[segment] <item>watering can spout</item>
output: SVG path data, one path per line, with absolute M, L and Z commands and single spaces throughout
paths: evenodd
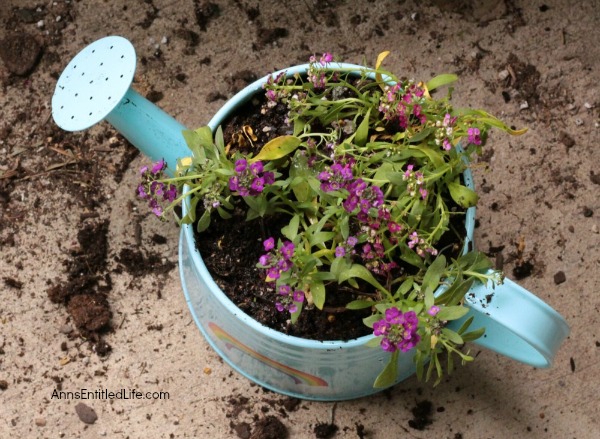
M 104 120 L 108 122 L 145 155 L 154 161 L 164 159 L 167 164 L 167 172 L 173 175 L 178 159 L 188 156 L 189 152 L 182 133 L 186 127 L 135 91 L 131 86 L 136 66 L 136 53 L 131 43 L 125 38 L 118 36 L 109 36 L 96 41 L 79 52 L 67 66 L 58 80 L 52 100 L 52 115 L 58 126 L 68 131 L 78 131 L 86 129 Z

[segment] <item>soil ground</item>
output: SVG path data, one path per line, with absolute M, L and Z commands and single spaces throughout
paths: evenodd
M 247 0 L 69 0 L 3 0 L 0 13 L 0 437 L 76 437 L 353 438 L 428 437 L 451 438 L 590 438 L 599 436 L 598 387 L 600 348 L 599 253 L 600 117 L 600 12 L 594 0 L 494 1 L 320 1 L 284 2 Z M 391 49 L 386 66 L 418 81 L 446 71 L 460 74 L 454 101 L 457 106 L 483 107 L 517 127 L 528 126 L 529 133 L 516 138 L 493 132 L 484 158 L 475 167 L 475 178 L 482 195 L 478 210 L 477 247 L 493 256 L 506 273 L 559 311 L 569 322 L 572 332 L 550 369 L 535 369 L 473 346 L 477 361 L 458 370 L 435 389 L 412 378 L 377 396 L 334 404 L 299 401 L 265 391 L 231 370 L 206 344 L 188 312 L 177 275 L 177 225 L 159 223 L 135 194 L 139 168 L 148 162 L 105 122 L 79 134 L 63 132 L 52 122 L 50 104 L 57 77 L 75 54 L 92 41 L 108 35 L 123 35 L 135 45 L 138 61 L 134 88 L 190 128 L 204 125 L 225 100 L 250 81 L 273 70 L 306 61 L 310 55 L 329 51 L 347 62 L 373 64 L 379 52 Z M 82 390 L 168 392 L 168 399 L 57 399 L 52 393 Z

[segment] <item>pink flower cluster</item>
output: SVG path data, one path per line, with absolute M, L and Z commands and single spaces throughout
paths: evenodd
M 278 298 L 275 304 L 276 309 L 280 312 L 286 311 L 286 310 L 292 313 L 296 312 L 298 309 L 298 304 L 304 302 L 304 292 L 300 290 L 294 290 L 288 285 L 281 285 L 278 290 Z
M 416 231 L 413 231 L 409 236 L 410 239 L 408 243 L 408 247 L 414 250 L 420 257 L 424 257 L 428 253 L 433 256 L 437 256 L 438 252 L 435 248 L 431 247 L 424 239 L 420 237 Z
M 403 176 L 403 180 L 408 182 L 407 187 L 407 192 L 411 197 L 415 197 L 419 193 L 422 199 L 426 199 L 428 192 L 423 186 L 424 182 L 424 174 L 418 171 L 414 171 L 414 165 L 409 164 Z
M 177 187 L 173 184 L 166 184 L 158 180 L 163 177 L 163 172 L 167 166 L 165 161 L 161 159 L 150 168 L 144 165 L 140 170 L 142 177 L 142 183 L 139 184 L 137 192 L 139 197 L 148 201 L 149 206 L 154 214 L 160 217 L 163 212 L 162 202 L 171 203 L 177 198 Z
M 294 255 L 295 249 L 295 245 L 290 241 L 284 241 L 279 250 L 275 249 L 275 239 L 271 237 L 263 242 L 264 251 L 268 252 L 259 257 L 259 264 L 268 271 L 266 271 L 267 277 L 272 281 L 280 278 L 282 272 L 287 272 L 292 268 L 293 264 L 291 260 Z
M 236 192 L 241 196 L 256 196 L 263 192 L 266 185 L 273 184 L 275 180 L 273 172 L 265 171 L 261 161 L 254 162 L 249 165 L 246 159 L 240 159 L 235 162 L 235 173 L 237 174 L 229 179 L 229 190 Z
M 333 55 L 327 52 L 323 53 L 319 60 L 314 55 L 309 58 L 310 66 L 307 73 L 308 79 L 313 85 L 314 89 L 324 89 L 326 84 L 326 79 L 325 72 L 319 71 L 319 67 L 325 67 L 333 61 Z
M 422 112 L 422 108 L 420 103 L 424 95 L 424 89 L 414 84 L 408 84 L 405 88 L 399 83 L 392 86 L 386 87 L 386 93 L 383 94 L 380 99 L 379 111 L 384 114 L 384 119 L 391 121 L 397 120 L 401 128 L 405 129 L 409 126 L 417 122 L 422 125 L 426 123 L 427 117 Z
M 404 313 L 395 307 L 385 310 L 384 318 L 378 321 L 373 324 L 374 335 L 382 337 L 380 345 L 382 349 L 388 352 L 394 352 L 398 350 L 402 352 L 406 352 L 415 347 L 420 340 L 420 336 L 417 332 L 418 328 L 418 317 L 414 311 L 409 311 Z

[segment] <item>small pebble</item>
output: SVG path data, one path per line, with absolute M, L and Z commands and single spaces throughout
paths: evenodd
M 588 109 L 592 109 L 593 107 L 593 105 L 588 102 L 585 102 L 584 105 L 585 108 Z
M 90 407 L 83 403 L 79 403 L 75 406 L 75 410 L 80 420 L 86 424 L 94 424 L 98 417 L 95 411 Z
M 575 124 L 578 126 L 580 126 L 584 124 L 583 120 L 579 118 L 576 118 L 575 120 Z
M 554 283 L 557 285 L 564 283 L 566 280 L 566 276 L 564 272 L 562 271 L 558 271 L 554 276 Z
M 528 102 L 527 101 L 523 101 L 523 103 L 522 101 L 519 107 L 520 110 L 523 110 L 529 108 Z
M 40 28 L 44 27 L 44 20 L 41 20 L 37 22 L 37 27 Z
M 36 419 L 35 420 L 35 425 L 41 427 L 45 426 L 47 422 L 46 421 L 46 420 L 42 418 L 38 418 Z
M 503 70 L 498 73 L 498 77 L 501 81 L 506 79 L 511 74 L 507 71 L 509 70 Z
M 591 231 L 596 234 L 600 233 L 599 232 L 598 226 L 597 224 L 593 224 L 591 228 Z
M 163 44 L 163 45 L 168 43 L 168 38 L 165 36 L 163 36 L 161 40 L 161 44 Z
M 61 325 L 60 332 L 64 334 L 68 334 L 72 332 L 73 330 L 73 328 L 69 325 L 66 324 L 62 326 Z

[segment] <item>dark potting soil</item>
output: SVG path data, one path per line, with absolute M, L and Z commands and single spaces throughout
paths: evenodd
M 360 296 L 377 294 L 375 288 L 368 284 L 359 282 L 360 290 L 334 283 L 327 285 L 326 301 L 323 310 L 305 306 L 295 325 L 289 321 L 289 313 L 277 311 L 274 305 L 276 293 L 272 285 L 266 284 L 264 271 L 256 267 L 260 255 L 264 253 L 262 242 L 270 236 L 279 237 L 281 228 L 287 224 L 287 218 L 267 217 L 246 221 L 246 205 L 239 197 L 232 218 L 225 221 L 215 215 L 208 230 L 196 235 L 196 245 L 209 271 L 217 284 L 236 306 L 262 324 L 286 334 L 314 340 L 349 340 L 369 334 L 371 330 L 363 324 L 363 319 L 371 314 L 370 309 L 348 311 L 346 305 Z M 288 110 L 281 104 L 262 115 L 261 109 L 264 99 L 254 98 L 239 109 L 236 114 L 222 124 L 225 142 L 231 149 L 257 153 L 269 141 L 278 136 L 291 134 L 291 129 L 284 122 Z M 446 248 L 447 257 L 457 257 L 463 244 L 458 242 L 453 232 L 449 232 L 441 238 L 439 248 Z M 451 229 L 464 231 L 464 218 L 459 215 L 452 215 L 453 223 Z M 398 271 L 414 269 L 410 266 L 403 266 Z M 199 209 L 197 218 L 201 216 L 202 203 L 198 203 Z M 385 279 L 378 280 L 385 285 Z

